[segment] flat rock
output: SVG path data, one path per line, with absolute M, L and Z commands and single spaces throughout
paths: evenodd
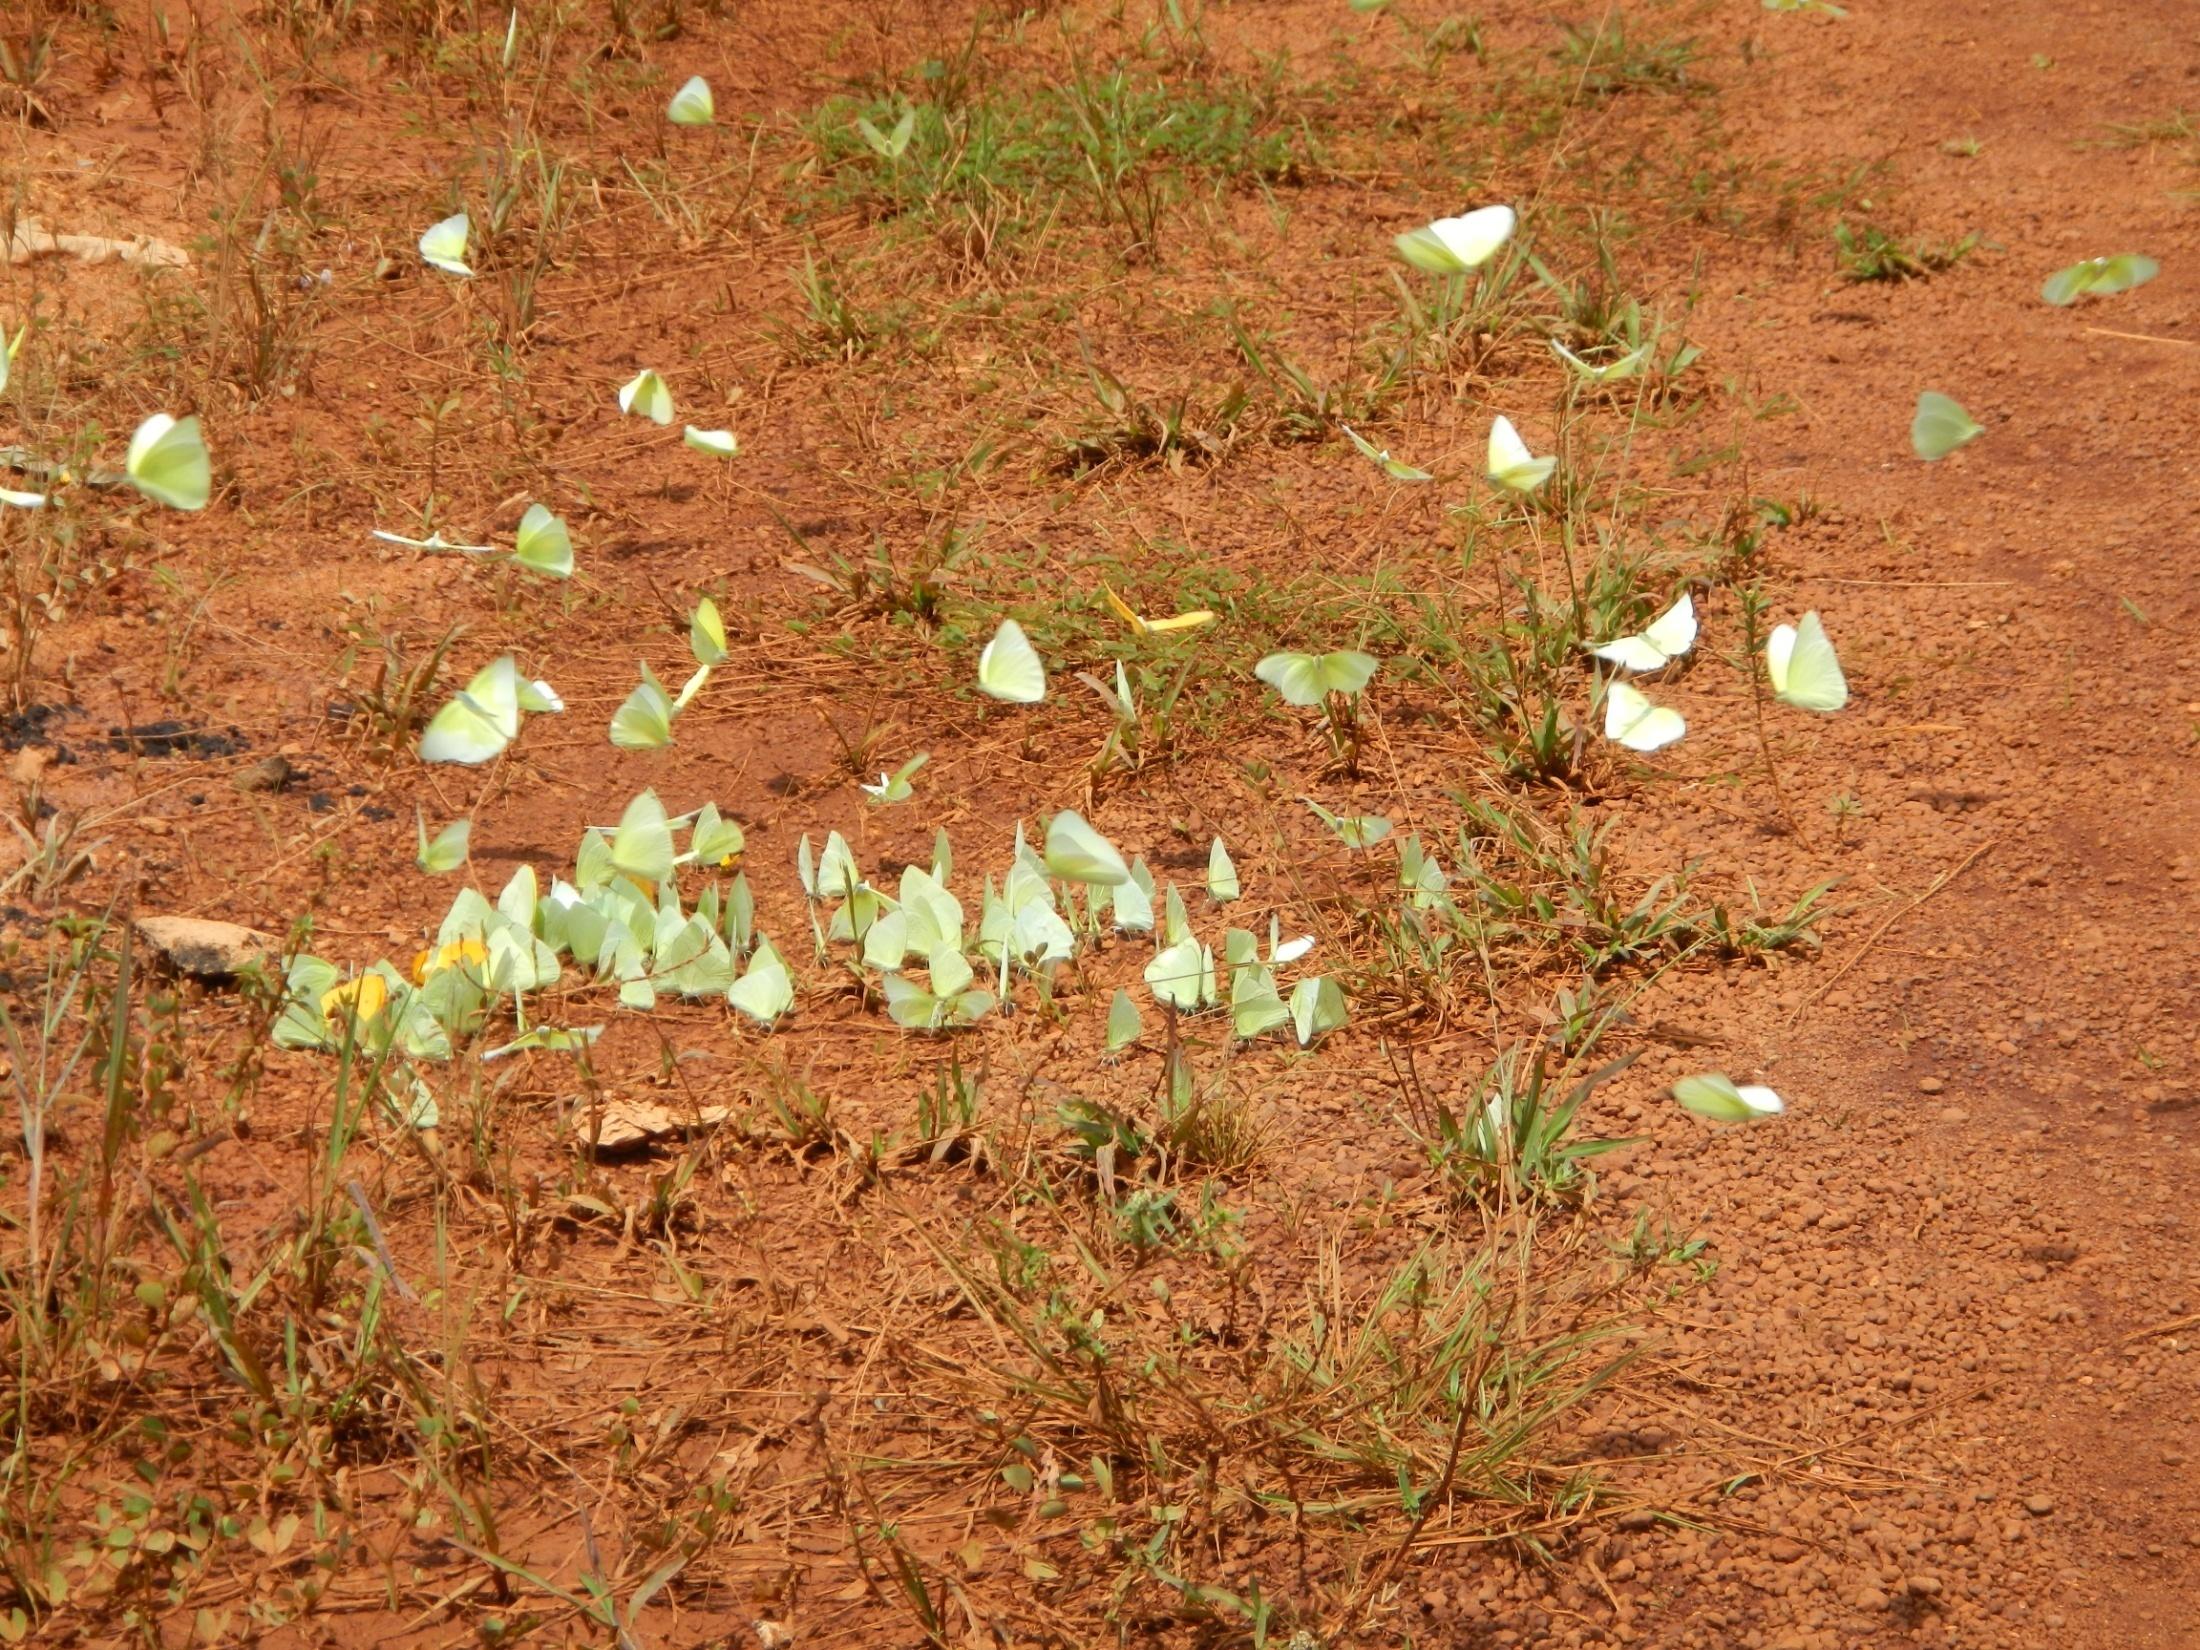
M 272 962 L 277 956 L 277 942 L 267 933 L 235 923 L 190 917 L 157 915 L 135 918 L 136 934 L 178 972 L 197 978 L 213 980 L 228 979 L 255 962 Z
M 674 1138 L 695 1130 L 713 1128 L 723 1123 L 731 1114 L 730 1107 L 706 1106 L 681 1112 L 647 1101 L 612 1100 L 603 1107 L 595 1147 L 600 1152 L 620 1152 Z

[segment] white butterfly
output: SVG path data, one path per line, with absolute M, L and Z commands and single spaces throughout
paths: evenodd
M 506 654 L 485 667 L 432 718 L 423 733 L 419 753 L 424 761 L 479 765 L 499 755 L 516 735 L 520 724 L 519 678 L 513 658 Z
M 1620 637 L 1590 649 L 1594 656 L 1636 673 L 1656 671 L 1691 650 L 1699 631 L 1690 594 L 1684 593 L 1672 606 L 1637 635 Z
M 418 245 L 421 256 L 431 266 L 460 277 L 471 278 L 474 272 L 466 261 L 471 220 L 466 212 L 460 212 L 434 224 L 420 236 Z
M 1846 706 L 1848 687 L 1834 649 L 1818 615 L 1810 611 L 1795 626 L 1777 625 L 1767 638 L 1765 653 L 1767 668 L 1776 697 L 1797 708 L 1830 714 Z
M 1395 238 L 1399 254 L 1416 267 L 1440 276 L 1464 276 L 1487 261 L 1511 238 L 1517 219 L 1512 207 L 1497 204 L 1436 221 Z
M 1614 680 L 1607 685 L 1605 736 L 1632 750 L 1645 753 L 1653 752 L 1681 738 L 1686 730 L 1685 720 L 1679 712 L 1667 707 L 1656 706 L 1642 693 L 1625 682 Z
M 472 555 L 495 554 L 494 547 L 458 543 L 444 539 L 438 531 L 423 539 L 411 538 L 385 530 L 373 529 L 370 535 L 379 540 L 431 553 L 456 553 Z
M 1525 493 L 1535 491 L 1547 481 L 1556 468 L 1556 457 L 1534 457 L 1508 417 L 1500 415 L 1494 420 L 1488 441 L 1487 476 L 1495 485 L 1510 491 Z
M 1586 382 L 1600 386 L 1633 376 L 1648 356 L 1650 346 L 1642 345 L 1608 363 L 1593 364 L 1576 355 L 1553 338 L 1549 343 L 1554 352 Z
M 1019 624 L 1014 619 L 1004 619 L 993 638 L 985 645 L 978 660 L 978 687 L 989 696 L 1011 703 L 1032 704 L 1043 701 L 1047 689 L 1043 663 Z
M 707 81 L 699 75 L 686 80 L 669 102 L 666 118 L 675 125 L 700 126 L 712 124 L 715 114 L 713 93 Z
M 683 440 L 688 447 L 720 457 L 731 458 L 738 453 L 738 441 L 733 432 L 725 430 L 709 430 L 690 425 L 684 427 Z
M 645 368 L 619 389 L 618 402 L 621 412 L 644 417 L 661 426 L 669 425 L 674 414 L 673 402 L 668 386 L 655 370 Z

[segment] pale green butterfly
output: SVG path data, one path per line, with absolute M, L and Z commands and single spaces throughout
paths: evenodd
M 1195 1010 L 1214 996 L 1214 964 L 1212 954 L 1194 937 L 1189 936 L 1162 950 L 1143 970 L 1143 978 L 1158 1001 L 1186 1012 Z
M 712 124 L 715 114 L 713 93 L 707 81 L 699 75 L 688 79 L 675 94 L 668 105 L 667 118 L 672 124 L 684 126 L 702 126 Z
M 424 261 L 442 271 L 464 278 L 471 278 L 475 273 L 467 262 L 470 221 L 469 215 L 462 211 L 432 225 L 419 238 L 419 250 Z
M 1779 625 L 1768 636 L 1765 649 L 1766 666 L 1776 697 L 1801 709 L 1830 714 L 1845 707 L 1849 691 L 1838 658 L 1817 612 L 1806 613 L 1796 626 Z
M 1208 865 L 1207 884 L 1211 898 L 1219 902 L 1228 902 L 1240 897 L 1241 889 L 1239 876 L 1223 840 L 1218 835 L 1212 840 Z
M 1115 887 L 1129 881 L 1129 871 L 1119 852 L 1076 812 L 1066 810 L 1053 816 L 1048 825 L 1043 858 L 1048 872 L 1063 880 L 1094 886 Z
M 1392 821 L 1382 816 L 1339 816 L 1311 798 L 1301 798 L 1303 802 L 1330 828 L 1349 849 L 1366 849 L 1386 838 L 1392 831 Z
M 496 551 L 494 546 L 462 544 L 444 539 L 438 530 L 424 539 L 415 539 L 385 530 L 375 529 L 370 532 L 375 539 L 431 553 L 456 553 L 470 555 L 492 555 Z
M 614 715 L 609 732 L 610 742 L 621 749 L 642 750 L 663 748 L 672 742 L 674 706 L 645 661 L 640 665 L 641 681 Z
M 1842 18 L 1848 15 L 1846 9 L 1830 0 L 1762 0 L 1764 10 L 1783 13 L 1806 13 L 1822 15 L 1833 18 Z
M 1929 462 L 1939 460 L 1983 434 L 1984 430 L 1959 403 L 1939 392 L 1927 391 L 1920 394 L 1911 429 L 1913 449 L 1919 458 Z
M 995 1006 L 995 997 L 983 989 L 927 990 L 899 973 L 889 973 L 881 983 L 888 1014 L 895 1023 L 907 1029 L 929 1031 L 973 1024 Z
M 563 700 L 547 681 L 521 679 L 515 689 L 519 709 L 531 714 L 562 713 L 565 708 Z
M 661 427 L 670 424 L 674 414 L 672 395 L 664 380 L 655 370 L 645 368 L 619 389 L 618 402 L 621 412 L 647 418 Z
M 982 650 L 978 662 L 978 688 L 989 696 L 1011 703 L 1034 704 L 1045 699 L 1046 679 L 1042 661 L 1019 624 L 1013 618 L 1005 619 Z
M 882 158 L 897 162 L 907 150 L 915 129 L 916 112 L 913 107 L 905 110 L 890 134 L 882 134 L 874 123 L 864 117 L 858 117 L 855 123 L 856 130 L 870 148 Z
M 518 565 L 546 577 L 565 579 L 572 574 L 574 563 L 571 539 L 566 523 L 540 503 L 532 503 L 518 525 L 513 561 Z
M 2041 296 L 2045 302 L 2059 307 L 2073 304 L 2078 297 L 2088 293 L 2113 294 L 2129 290 L 2154 279 L 2159 272 L 2158 261 L 2140 254 L 2128 253 L 2086 260 L 2052 274 L 2042 287 Z
M 181 510 L 198 510 L 208 502 L 211 489 L 210 462 L 196 415 L 178 420 L 165 413 L 153 413 L 138 427 L 129 444 L 125 466 L 128 479 L 141 492 L 159 502 Z
M 723 458 L 731 458 L 738 453 L 738 441 L 733 432 L 726 430 L 708 430 L 687 424 L 683 433 L 683 442 L 691 448 Z
M 1534 457 L 1508 417 L 1501 415 L 1494 420 L 1489 437 L 1486 475 L 1491 482 L 1503 489 L 1523 493 L 1535 491 L 1547 481 L 1556 468 L 1556 457 Z
M 1758 1085 L 1737 1085 L 1724 1074 L 1708 1073 L 1683 1078 L 1673 1085 L 1672 1094 L 1685 1109 L 1719 1123 L 1743 1123 L 1782 1113 L 1785 1108 L 1781 1097 L 1771 1088 Z
M 524 1052 L 580 1053 L 592 1046 L 602 1035 L 604 1027 L 599 1025 L 569 1028 L 538 1026 L 531 1028 L 508 1043 L 483 1052 L 481 1059 L 486 1063 Z
M 455 870 L 464 863 L 468 855 L 472 820 L 462 819 L 445 827 L 431 840 L 426 833 L 424 817 L 416 808 L 416 830 L 418 841 L 416 865 L 429 875 L 443 875 Z
M 516 61 L 518 38 L 518 13 L 515 7 L 510 14 L 507 31 L 501 54 L 501 65 L 504 70 L 509 71 Z
M 1588 383 L 1600 386 L 1634 376 L 1649 354 L 1649 345 L 1640 346 L 1607 363 L 1593 364 L 1576 355 L 1556 340 L 1549 340 L 1552 349 L 1572 370 Z
M 692 654 L 700 666 L 713 667 L 725 663 L 729 655 L 726 632 L 718 609 L 712 599 L 706 597 L 700 600 L 691 620 L 689 640 Z
M 1267 968 L 1258 965 L 1237 970 L 1232 979 L 1231 1010 L 1233 1031 L 1240 1040 L 1251 1041 L 1290 1022 L 1290 1012 L 1278 992 L 1272 974 Z
M 1288 705 L 1304 708 L 1321 705 L 1332 692 L 1351 698 L 1363 690 L 1377 670 L 1379 661 L 1367 654 L 1349 650 L 1341 650 L 1318 656 L 1297 652 L 1278 652 L 1264 657 L 1255 667 L 1255 676 L 1276 689 Z
M 919 752 L 892 774 L 882 771 L 877 785 L 859 784 L 859 788 L 878 806 L 898 804 L 910 800 L 913 794 L 912 778 L 929 760 L 928 753 Z
M 0 488 L 0 504 L 23 509 L 35 509 L 43 507 L 48 501 L 47 495 L 5 488 Z
M 615 870 L 637 880 L 656 886 L 672 879 L 676 859 L 669 819 L 663 804 L 653 790 L 645 790 L 630 801 L 610 842 L 610 863 Z
M 690 850 L 697 862 L 706 866 L 725 867 L 745 851 L 745 833 L 738 822 L 722 818 L 715 803 L 706 803 L 696 814 L 691 830 Z
M 1349 426 L 1339 425 L 1360 454 L 1377 465 L 1394 480 L 1410 483 L 1428 482 L 1434 479 L 1431 473 L 1393 458 L 1387 449 L 1378 449 Z
M 1637 635 L 1623 636 L 1591 648 L 1592 654 L 1633 673 L 1657 671 L 1692 649 L 1698 633 L 1691 595 L 1684 592 L 1677 601 Z
M 791 973 L 768 938 L 759 937 L 756 949 L 740 979 L 728 988 L 727 1000 L 735 1009 L 768 1026 L 793 1005 L 794 993 Z
M 0 349 L 0 391 L 4 391 L 8 383 L 13 360 L 20 349 L 27 335 L 28 323 L 26 322 L 19 329 L 13 340 Z
M 1686 731 L 1685 720 L 1677 710 L 1654 705 L 1645 695 L 1624 681 L 1614 680 L 1607 684 L 1604 736 L 1636 752 L 1654 752 L 1680 739 Z
M 1340 1028 L 1347 1022 L 1348 1010 L 1342 989 L 1336 981 L 1322 975 L 1300 980 L 1288 1003 L 1296 1039 L 1301 1047 L 1307 1047 L 1329 1032 Z
M 1112 997 L 1106 1024 L 1106 1050 L 1111 1055 L 1118 1055 L 1140 1038 L 1143 1029 L 1142 1014 L 1126 989 L 1117 987 Z
M 1446 276 L 1465 275 L 1489 260 L 1511 238 L 1517 218 L 1510 206 L 1497 205 L 1478 209 L 1456 217 L 1441 219 L 1396 238 L 1395 245 L 1403 259 L 1428 273 Z
M 480 765 L 500 754 L 517 734 L 520 718 L 519 679 L 514 660 L 508 654 L 486 666 L 427 723 L 418 752 L 425 762 Z

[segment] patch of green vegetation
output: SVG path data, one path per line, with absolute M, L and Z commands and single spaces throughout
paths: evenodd
M 1299 177 L 1315 155 L 1311 134 L 1283 117 L 1278 76 L 1260 82 L 1219 74 L 1168 77 L 1120 63 L 1100 68 L 1079 60 L 1059 79 L 1004 77 L 960 101 L 905 102 L 897 95 L 829 98 L 802 126 L 813 155 L 789 182 L 797 213 L 813 217 L 857 208 L 888 217 L 962 218 L 983 227 L 987 253 L 1005 238 L 1019 244 L 1066 213 L 1110 224 L 1125 237 L 1125 251 L 1154 252 L 1165 215 L 1195 179 L 1278 185 Z M 907 137 L 896 146 L 896 129 L 908 121 Z
M 1973 231 L 1951 241 L 1935 243 L 1919 238 L 1905 239 L 1868 222 L 1854 228 L 1845 220 L 1837 223 L 1833 233 L 1841 275 L 1852 281 L 1903 281 L 1928 278 L 1953 267 L 1978 248 L 1982 238 Z

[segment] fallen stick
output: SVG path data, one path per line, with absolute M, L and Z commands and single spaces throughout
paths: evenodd
M 1841 980 L 1895 923 L 1916 910 L 1936 895 L 2002 838 L 1996 837 L 1978 845 L 1957 864 L 1939 875 L 1927 890 L 1901 909 L 1889 914 L 1832 976 L 1813 992 L 1797 1008 L 1788 1023 L 1791 1027 L 1798 1022 L 1803 1012 Z

